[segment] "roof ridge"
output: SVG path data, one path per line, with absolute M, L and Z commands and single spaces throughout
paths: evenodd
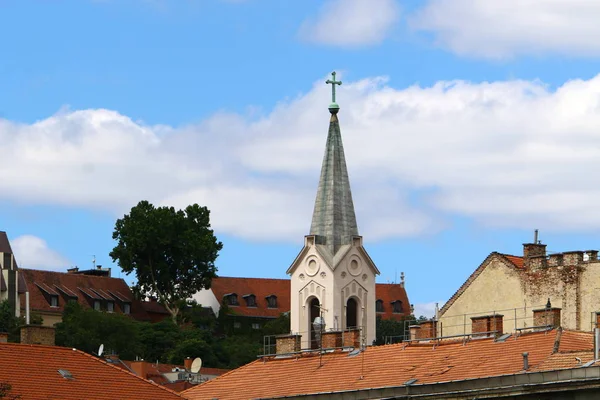
M 124 280 L 124 278 L 120 277 L 105 276 L 97 275 L 90 275 L 82 274 L 70 273 L 67 271 L 61 271 L 47 270 L 32 268 L 21 268 L 20 266 L 19 270 L 22 271 L 29 271 L 40 272 L 51 273 L 62 274 L 70 276 L 79 276 L 92 277 L 95 279 L 99 278 L 108 279 Z

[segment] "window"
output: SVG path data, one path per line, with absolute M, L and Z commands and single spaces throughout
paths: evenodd
M 234 293 L 232 294 L 227 295 L 227 301 L 228 305 L 233 306 L 237 306 L 239 305 L 238 301 L 237 294 Z
M 277 296 L 273 295 L 271 295 L 267 297 L 267 300 L 268 308 L 276 308 L 278 307 L 277 302 Z
M 384 307 L 383 300 L 380 299 L 376 301 L 376 312 L 380 313 L 384 312 Z
M 249 307 L 256 307 L 256 299 L 255 295 L 252 294 L 244 296 L 246 302 L 246 306 Z
M 123 313 L 126 314 L 130 314 L 131 312 L 131 305 L 128 303 L 124 303 L 123 306 Z
M 110 301 L 108 301 L 107 304 L 107 312 L 111 312 L 110 313 L 114 312 L 114 302 Z
M 399 300 L 395 300 L 397 301 L 392 302 L 393 309 L 393 313 L 402 313 L 403 311 L 402 302 Z
M 239 322 L 234 322 L 233 325 L 234 328 L 237 329 L 241 328 L 241 323 Z
M 252 323 L 252 329 L 258 330 L 259 328 L 260 330 L 260 324 L 258 323 Z
M 53 307 L 57 307 L 59 306 L 58 301 L 58 296 L 54 295 L 51 295 L 50 298 L 50 306 Z
M 94 300 L 94 310 L 100 311 L 101 309 L 101 304 L 99 300 Z

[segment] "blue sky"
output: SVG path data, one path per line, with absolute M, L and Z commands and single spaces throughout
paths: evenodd
M 519 255 L 536 227 L 550 251 L 596 249 L 600 221 L 597 165 L 600 161 L 600 53 L 599 5 L 583 0 L 523 2 L 475 0 L 300 0 L 200 0 L 0 1 L 0 229 L 8 232 L 22 267 L 64 270 L 71 265 L 90 266 L 93 254 L 104 267 L 110 264 L 113 222 L 141 199 L 181 207 L 196 202 L 212 209 L 212 224 L 225 246 L 217 262 L 221 276 L 283 277 L 308 232 L 328 122 L 329 89 L 323 82 L 334 68 L 344 83 L 338 92 L 341 123 L 360 231 L 367 248 L 382 273 L 379 282 L 392 281 L 405 272 L 409 297 L 423 312 L 448 299 L 492 250 Z

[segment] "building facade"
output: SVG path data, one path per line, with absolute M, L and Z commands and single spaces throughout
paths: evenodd
M 511 332 L 532 327 L 540 323 L 533 320 L 534 311 L 548 307 L 560 310 L 560 325 L 568 329 L 590 331 L 596 327 L 600 310 L 600 264 L 597 250 L 574 251 L 552 254 L 546 254 L 546 245 L 538 242 L 523 244 L 523 256 L 508 255 L 492 252 L 439 311 L 437 325 L 437 336 L 443 336 L 470 333 L 473 320 L 485 316 L 501 316 L 504 332 Z

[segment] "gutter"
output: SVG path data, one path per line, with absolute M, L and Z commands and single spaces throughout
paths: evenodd
M 420 384 L 414 384 L 344 391 L 325 392 L 256 399 L 258 400 L 277 399 L 319 400 L 324 399 L 338 400 L 363 399 L 450 399 L 496 398 L 500 395 L 509 396 L 537 393 L 561 392 L 590 389 L 600 389 L 600 367 L 580 367 L 578 368 L 550 371 L 502 375 L 491 377 L 452 381 L 440 383 Z

